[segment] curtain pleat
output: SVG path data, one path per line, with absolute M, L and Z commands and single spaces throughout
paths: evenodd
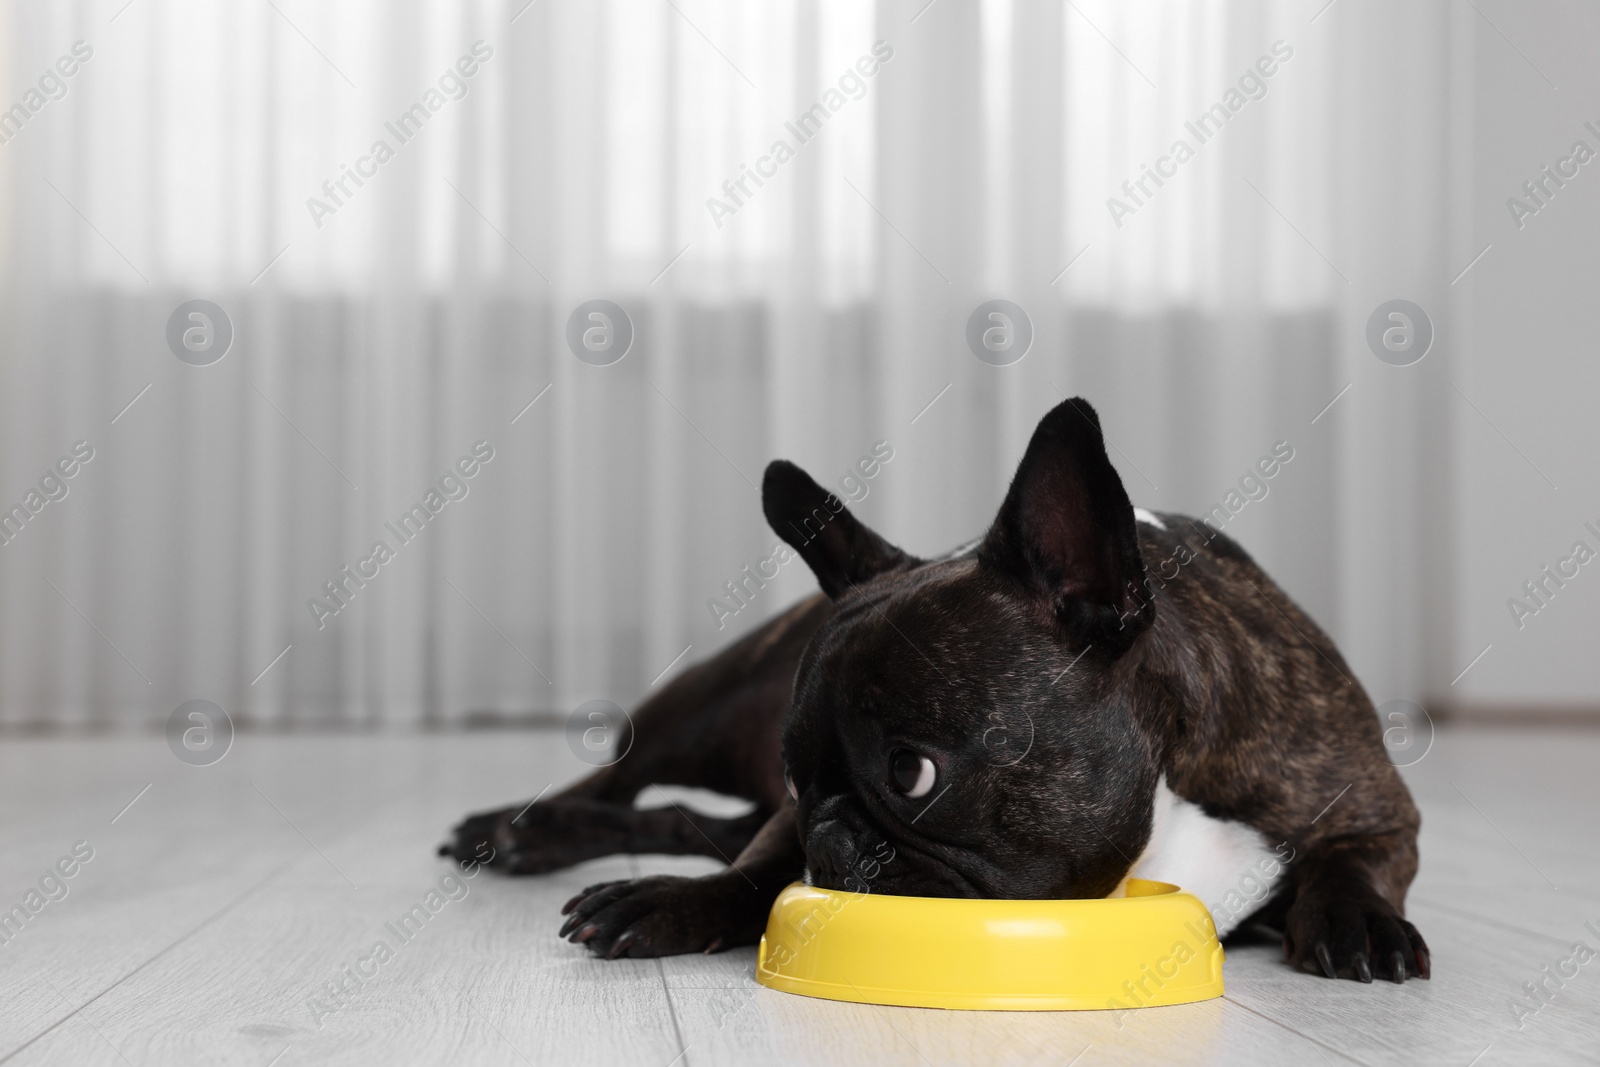
M 1436 390 L 1387 386 L 1360 338 L 1367 308 L 1419 277 L 1445 278 L 1445 206 L 1422 195 L 1445 165 L 1447 12 L 1435 3 L 1399 15 L 1359 6 L 1315 26 L 1288 3 L 788 2 L 435 3 L 246 6 L 148 0 L 119 14 L 68 6 L 7 6 L 9 84 L 26 85 L 80 38 L 95 57 L 0 150 L 4 170 L 5 336 L 0 341 L 0 503 L 9 508 L 81 439 L 96 455 L 0 552 L 0 728 L 158 725 L 184 700 L 210 699 L 250 726 L 432 728 L 564 713 L 592 697 L 631 706 L 673 668 L 714 653 L 815 586 L 798 560 L 740 601 L 728 588 L 778 543 L 761 518 L 759 481 L 770 458 L 791 457 L 907 550 L 932 556 L 983 533 L 1039 415 L 1070 394 L 1096 403 L 1132 499 L 1148 507 L 1205 512 L 1281 440 L 1297 457 L 1230 529 L 1339 637 L 1376 696 L 1416 696 L 1437 684 L 1449 638 L 1419 631 L 1448 578 L 1417 554 L 1425 508 L 1448 507 L 1448 478 L 1424 439 L 1451 431 Z M 1107 203 L 1281 39 L 1295 55 L 1177 177 L 1116 226 Z M 1035 332 L 1027 357 L 1005 368 L 978 361 L 964 341 L 972 309 L 998 297 L 1023 306 Z M 235 337 L 226 358 L 203 368 L 179 362 L 164 340 L 169 314 L 191 298 L 222 305 Z M 595 298 L 619 303 L 632 323 L 632 349 L 609 367 L 581 362 L 567 347 L 568 316 Z M 481 41 L 493 54 L 404 144 L 388 128 Z M 1422 64 L 1441 89 L 1385 120 L 1386 94 Z M 1402 168 L 1373 168 L 1428 112 L 1440 119 Z M 1413 260 L 1385 268 L 1374 212 L 1406 233 Z M 402 542 L 395 528 L 431 491 L 447 501 L 420 534 Z M 361 184 L 336 184 L 382 138 L 396 151 Z M 781 140 L 793 153 L 763 184 L 734 184 Z M 1350 381 L 1368 413 L 1310 419 Z M 803 144 L 789 124 L 830 98 L 840 105 Z M 875 447 L 894 452 L 873 479 L 844 480 Z M 392 557 L 361 583 L 347 577 L 382 542 Z M 868 77 L 855 66 L 881 40 L 893 53 Z M 476 448 L 493 454 L 470 479 L 451 473 Z M 1365 80 L 1332 82 L 1355 56 Z

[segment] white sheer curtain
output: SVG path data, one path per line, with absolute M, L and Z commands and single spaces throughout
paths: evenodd
M 708 603 L 772 549 L 756 490 L 767 459 L 787 455 L 834 484 L 881 440 L 894 452 L 856 508 L 911 551 L 935 553 L 983 529 L 1037 417 L 1066 393 L 1097 403 L 1131 494 L 1142 505 L 1204 512 L 1280 439 L 1297 458 L 1231 529 L 1343 639 L 1377 696 L 1416 696 L 1438 682 L 1423 613 L 1445 594 L 1419 543 L 1420 517 L 1449 483 L 1416 445 L 1449 428 L 1418 394 L 1379 380 L 1360 335 L 1369 307 L 1397 295 L 1447 309 L 1448 206 L 1436 192 L 1450 157 L 1450 15 L 1444 5 L 1128 2 L 742 3 L 687 0 L 210 4 L 184 0 L 7 6 L 5 85 L 30 86 L 82 40 L 93 54 L 2 143 L 6 328 L 0 377 L 0 502 L 10 508 L 78 440 L 95 455 L 0 551 L 0 724 L 77 726 L 160 722 L 185 699 L 212 699 L 247 724 L 452 724 L 478 713 L 562 712 L 593 696 L 630 704 L 680 655 L 706 656 L 813 585 L 796 562 L 722 624 Z M 1027 309 L 1036 339 L 1020 363 L 990 367 L 966 350 L 967 315 L 997 296 Z M 568 315 L 597 297 L 625 308 L 635 339 L 621 362 L 593 367 L 567 350 Z M 167 318 L 192 298 L 221 305 L 235 337 L 221 362 L 191 367 L 167 349 Z M 410 544 L 389 532 L 480 441 L 494 452 Z M 330 617 L 307 606 L 383 540 L 394 555 Z M 1184 126 L 1221 102 L 1230 116 L 1202 145 Z M 1176 170 L 1118 218 L 1147 166 Z M 1345 400 L 1310 421 L 1348 383 L 1369 397 L 1358 418 Z M 1197 146 L 1192 160 L 1159 164 L 1179 139 Z M 1404 128 L 1387 103 L 1406 93 Z

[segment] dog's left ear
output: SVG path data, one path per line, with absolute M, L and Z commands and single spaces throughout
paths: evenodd
M 799 467 L 785 459 L 772 462 L 765 471 L 762 489 L 764 513 L 773 530 L 799 553 L 813 571 L 824 593 L 834 600 L 861 582 L 885 572 L 910 566 L 919 561 L 890 544 L 855 518 L 838 496 L 824 489 Z
M 987 567 L 1015 580 L 1070 632 L 1116 652 L 1122 650 L 1153 620 L 1153 605 L 1145 589 L 1145 569 L 1138 544 L 1132 504 L 1107 455 L 1097 413 L 1087 401 L 1074 397 L 1053 408 L 1039 423 L 996 518 L 979 549 L 977 558 Z

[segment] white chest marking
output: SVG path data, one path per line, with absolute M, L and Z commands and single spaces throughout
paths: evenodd
M 1130 876 L 1172 883 L 1200 899 L 1211 911 L 1219 936 L 1224 936 L 1267 900 L 1274 882 L 1284 874 L 1282 859 L 1258 831 L 1242 823 L 1208 817 L 1200 807 L 1175 795 L 1162 777 L 1156 789 L 1152 833 L 1149 844 L 1133 865 Z
M 1167 528 L 1163 522 L 1155 515 L 1147 509 L 1140 507 L 1135 507 L 1134 510 L 1136 521 L 1147 523 L 1163 530 Z

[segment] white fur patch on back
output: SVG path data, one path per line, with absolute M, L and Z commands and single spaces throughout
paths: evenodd
M 1167 528 L 1163 522 L 1153 513 L 1146 509 L 1141 507 L 1135 507 L 1134 510 L 1136 521 L 1147 523 L 1163 530 Z
M 1162 777 L 1155 792 L 1152 833 L 1148 846 L 1134 863 L 1130 876 L 1171 883 L 1196 897 L 1210 909 L 1220 937 L 1225 936 L 1268 898 L 1272 882 L 1283 874 L 1284 866 L 1260 833 L 1246 824 L 1210 817 L 1198 806 L 1175 795 Z M 1123 896 L 1123 885 L 1112 895 Z

